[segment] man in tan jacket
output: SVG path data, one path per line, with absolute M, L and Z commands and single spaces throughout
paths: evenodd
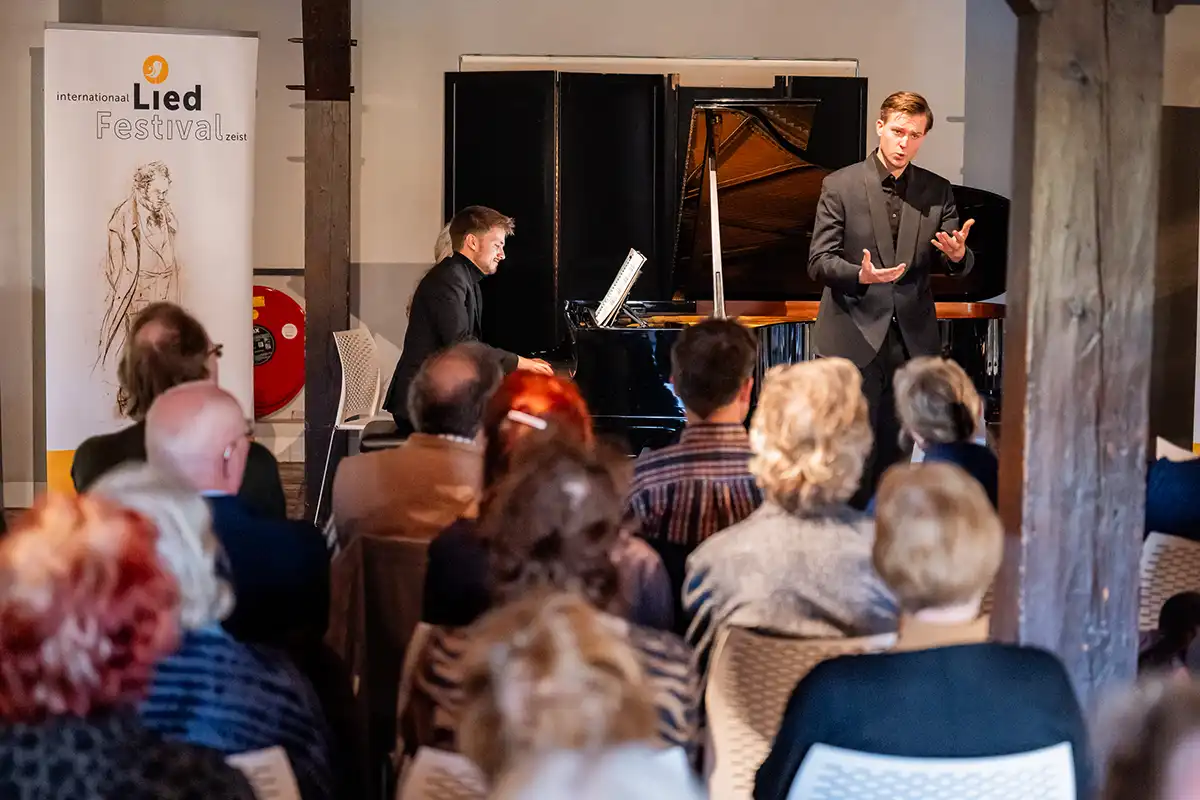
M 408 413 L 416 431 L 398 448 L 352 456 L 342 461 L 336 473 L 332 495 L 333 520 L 343 542 L 361 535 L 401 537 L 428 541 L 459 517 L 472 512 L 481 490 L 483 448 L 476 438 L 485 402 L 502 377 L 500 367 L 484 345 L 470 341 L 443 350 L 425 361 L 410 386 L 407 402 Z

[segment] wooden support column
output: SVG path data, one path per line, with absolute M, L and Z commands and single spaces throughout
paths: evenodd
M 1020 17 L 1016 105 L 1015 166 L 1005 368 L 1000 493 L 1008 546 L 996 596 L 992 633 L 999 639 L 1043 646 L 1062 657 L 1085 706 L 1091 707 L 1105 689 L 1133 680 L 1136 674 L 1138 569 L 1143 529 L 1163 58 L 1163 20 L 1152 0 L 1009 0 Z
M 332 333 L 349 327 L 351 205 L 350 188 L 351 0 L 302 0 L 305 95 L 305 281 L 306 319 L 305 450 L 304 480 L 306 516 L 313 517 L 327 462 L 331 476 L 346 447 L 344 439 L 333 442 L 332 459 L 328 457 L 340 390 L 340 370 Z

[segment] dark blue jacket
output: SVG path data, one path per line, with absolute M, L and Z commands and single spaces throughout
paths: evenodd
M 236 496 L 208 496 L 213 518 L 213 528 L 224 549 L 236 598 L 236 608 L 223 627 L 241 641 L 284 645 L 299 640 L 323 637 L 328 625 L 330 588 L 330 562 L 325 540 L 311 523 L 299 521 L 270 519 L 256 515 Z
M 1178 536 L 1200 541 L 1200 459 L 1176 462 L 1163 458 L 1149 463 L 1147 476 L 1146 517 L 1145 530 L 1147 534 L 1154 532 Z
M 998 460 L 994 452 L 986 446 L 972 442 L 960 442 L 956 443 L 929 445 L 924 457 L 924 462 L 947 462 L 957 465 L 973 477 L 982 485 L 994 507 L 998 507 Z M 875 498 L 872 498 L 867 508 L 868 513 L 875 514 Z
M 754 800 L 784 800 L 809 749 L 817 743 L 867 753 L 916 758 L 973 758 L 1018 754 L 1070 741 L 1073 751 L 1078 800 L 1089 798 L 1092 780 L 1087 729 L 1067 672 L 1055 655 L 1036 648 L 993 643 L 982 643 L 921 650 L 841 657 L 821 663 L 799 682 L 789 701 L 771 752 L 757 773 Z

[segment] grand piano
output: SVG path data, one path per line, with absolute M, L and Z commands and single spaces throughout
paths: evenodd
M 588 296 L 555 297 L 562 319 L 544 321 L 557 344 L 540 352 L 576 380 L 593 413 L 598 431 L 621 442 L 632 454 L 675 441 L 685 422 L 684 409 L 670 385 L 670 351 L 682 328 L 712 315 L 732 317 L 754 330 L 759 342 L 756 386 L 772 366 L 812 359 L 811 331 L 823 287 L 807 275 L 808 251 L 821 184 L 826 174 L 864 158 L 867 116 L 865 80 L 842 78 L 785 78 L 773 92 L 664 91 L 667 124 L 659 125 L 669 140 L 654 159 L 673 184 L 666 192 L 647 180 L 643 192 L 657 196 L 671 234 L 665 243 L 643 235 L 649 261 L 614 319 L 598 325 L 596 307 L 622 263 L 615 249 L 639 243 L 636 228 L 624 242 L 617 231 L 606 231 L 613 243 L 604 260 L 561 257 L 577 235 L 562 225 L 582 212 L 553 207 L 569 190 L 561 184 L 549 199 L 553 262 L 543 269 L 534 258 L 510 268 L 509 261 L 522 258 L 520 219 L 495 289 L 500 296 L 549 272 L 552 287 L 586 288 Z M 976 255 L 976 267 L 965 277 L 934 276 L 933 283 L 944 354 L 960 362 L 977 383 L 992 419 L 999 416 L 1003 304 L 984 302 L 1004 292 L 1009 201 L 983 190 L 954 186 L 961 219 L 975 218 L 970 244 Z M 529 323 L 509 307 L 495 312 L 503 322 L 493 330 L 500 339 Z M 553 165 L 570 176 L 571 143 L 556 140 Z M 618 159 L 613 180 L 637 196 L 636 180 L 621 175 Z M 604 152 L 578 146 L 593 159 Z M 630 76 L 589 76 L 589 81 L 610 77 L 628 80 Z M 531 314 L 526 302 L 519 314 Z

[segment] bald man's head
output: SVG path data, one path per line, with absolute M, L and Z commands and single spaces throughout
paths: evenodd
M 501 379 L 502 369 L 490 349 L 476 342 L 467 342 L 443 350 L 426 360 L 411 384 L 408 399 L 409 418 L 418 432 L 434 435 L 448 435 L 473 438 L 478 431 L 485 403 Z
M 248 452 L 250 431 L 249 424 L 237 400 L 210 381 L 199 381 L 176 386 L 163 393 L 155 400 L 146 417 L 145 438 L 148 462 L 177 474 L 201 491 L 216 491 L 235 494 L 240 486 Z

